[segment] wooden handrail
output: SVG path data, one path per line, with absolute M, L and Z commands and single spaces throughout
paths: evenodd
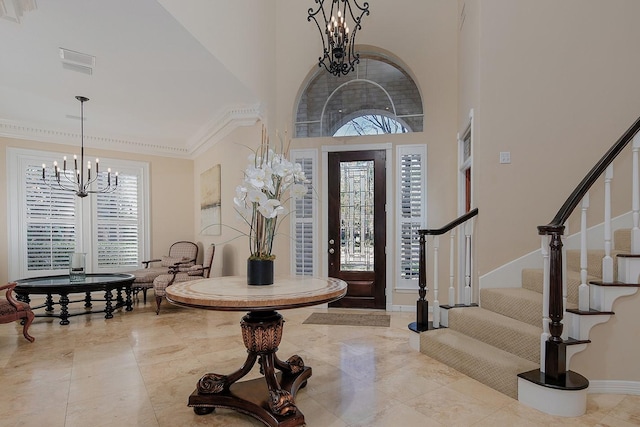
M 640 116 L 594 166 L 573 191 L 549 224 L 538 226 L 538 234 L 550 236 L 549 241 L 549 291 L 546 297 L 548 302 L 548 324 L 550 336 L 545 343 L 544 368 L 545 378 L 549 378 L 555 381 L 565 379 L 566 371 L 566 344 L 561 337 L 563 330 L 564 303 L 563 294 L 563 257 L 562 250 L 563 246 L 562 237 L 564 233 L 565 223 L 574 210 L 584 198 L 592 186 L 603 173 L 640 130 Z
M 640 116 L 605 154 L 600 160 L 589 172 L 571 194 L 549 224 L 537 227 L 540 235 L 551 234 L 552 230 L 556 230 L 560 227 L 562 227 L 574 210 L 584 197 L 591 187 L 599 177 L 633 138 L 640 129 Z
M 475 208 L 470 211 L 452 221 L 443 227 L 438 229 L 426 229 L 418 230 L 419 235 L 441 235 L 451 230 L 457 226 L 478 215 L 478 208 Z
M 422 332 L 429 329 L 428 323 L 428 303 L 426 299 L 427 290 L 426 271 L 427 266 L 426 257 L 426 235 L 441 235 L 464 223 L 470 219 L 478 215 L 478 208 L 474 209 L 462 215 L 443 227 L 438 229 L 426 229 L 418 230 L 419 236 L 419 278 L 418 283 L 419 287 L 417 305 L 416 322 L 409 324 L 409 329 L 415 332 Z M 448 304 L 454 304 L 451 300 Z

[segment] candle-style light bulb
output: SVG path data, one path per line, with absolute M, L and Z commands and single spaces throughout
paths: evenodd
M 67 171 L 66 170 L 66 165 L 67 157 L 65 156 L 63 156 L 63 170 Z
M 42 167 L 42 178 L 44 181 L 45 177 L 45 170 L 46 166 L 43 162 Z
M 96 158 L 95 162 L 96 172 L 96 176 L 99 172 L 99 160 L 100 159 Z
M 77 172 L 78 169 L 77 162 L 77 155 L 74 154 L 73 159 L 74 157 L 74 168 Z

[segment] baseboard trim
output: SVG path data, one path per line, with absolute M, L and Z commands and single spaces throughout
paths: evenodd
M 607 380 L 589 380 L 589 387 L 587 393 L 592 394 L 598 393 L 601 394 L 617 394 L 640 395 L 640 381 Z
M 414 305 L 387 305 L 387 307 L 386 311 L 401 312 L 416 312 L 416 306 Z M 434 307 L 430 306 L 428 308 L 429 313 L 432 313 Z

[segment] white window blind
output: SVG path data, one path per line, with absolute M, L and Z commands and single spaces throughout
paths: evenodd
M 313 186 L 317 180 L 316 174 L 317 154 L 316 150 L 291 150 L 291 160 L 295 163 L 300 163 L 305 174 L 308 180 L 307 185 L 309 189 L 308 193 L 302 198 L 294 200 L 293 205 L 291 219 L 291 233 L 293 238 L 291 246 L 292 262 L 292 274 L 309 276 L 315 275 L 317 270 L 316 249 L 317 216 L 316 198 Z
M 413 290 L 418 287 L 419 261 L 419 241 L 418 230 L 426 226 L 426 145 L 404 145 L 397 147 L 397 179 L 398 187 L 397 191 L 399 247 L 397 263 L 398 267 L 398 274 L 396 288 Z
M 9 253 L 9 280 L 55 274 L 65 274 L 68 270 L 69 254 L 75 252 L 86 252 L 88 272 L 113 272 L 130 270 L 139 266 L 139 261 L 146 253 L 149 220 L 146 216 L 148 201 L 148 167 L 147 163 L 105 159 L 101 162 L 120 172 L 118 189 L 112 193 L 96 193 L 84 198 L 78 198 L 75 193 L 50 187 L 42 183 L 42 164 L 47 163 L 47 182 L 54 182 L 51 164 L 63 156 L 57 153 L 7 148 L 7 194 L 10 201 L 8 208 L 8 247 L 13 248 Z M 93 189 L 105 187 L 105 182 L 95 183 Z

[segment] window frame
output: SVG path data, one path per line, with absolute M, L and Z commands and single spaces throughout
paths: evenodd
M 26 233 L 26 183 L 24 171 L 29 163 L 41 165 L 43 163 L 50 165 L 54 161 L 58 161 L 63 157 L 61 152 L 33 150 L 8 147 L 6 160 L 7 164 L 7 221 L 8 231 L 7 235 L 8 253 L 8 279 L 13 280 L 29 277 L 62 274 L 68 273 L 68 268 L 61 269 L 33 270 L 28 269 Z M 101 164 L 106 164 L 112 169 L 127 174 L 135 173 L 139 177 L 138 188 L 138 260 L 145 260 L 150 248 L 149 233 L 149 163 L 107 158 L 102 158 Z M 95 193 L 83 198 L 76 198 L 75 224 L 76 228 L 75 242 L 76 252 L 87 252 L 87 269 L 89 273 L 105 273 L 131 270 L 131 268 L 97 268 L 97 257 L 93 251 L 97 225 Z

